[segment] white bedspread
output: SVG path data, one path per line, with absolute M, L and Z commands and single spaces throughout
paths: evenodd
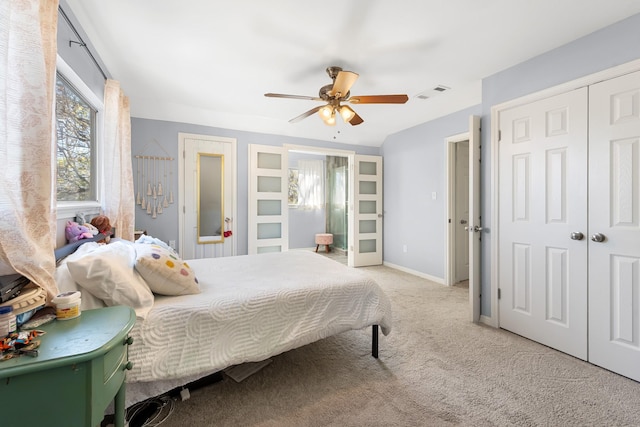
M 163 380 L 190 379 L 238 364 L 261 360 L 338 333 L 378 324 L 383 334 L 389 334 L 391 327 L 391 303 L 380 288 L 364 271 L 348 267 L 309 251 L 289 251 L 278 253 L 195 260 L 188 261 L 200 283 L 202 293 L 195 295 L 167 297 L 156 296 L 155 303 L 145 320 L 137 322 L 130 335 L 135 340 L 129 349 L 129 360 L 133 362 L 133 369 L 127 373 L 127 383 Z M 136 396 L 128 396 L 127 402 L 136 401 Z

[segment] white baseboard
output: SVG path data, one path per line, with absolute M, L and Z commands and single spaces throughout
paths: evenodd
M 495 324 L 494 319 L 495 318 L 488 316 L 484 315 L 480 315 L 479 322 L 480 323 L 496 328 L 499 327 Z
M 432 281 L 436 283 L 444 285 L 444 278 L 434 276 L 424 273 L 411 269 L 390 263 L 385 261 L 383 265 L 408 273 L 412 274 L 419 277 Z

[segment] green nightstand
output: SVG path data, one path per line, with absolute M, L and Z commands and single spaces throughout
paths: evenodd
M 98 426 L 104 417 L 104 412 L 111 401 L 115 399 L 115 426 L 124 427 L 125 371 L 132 367 L 128 359 L 127 347 L 132 341 L 127 335 L 135 324 L 136 316 L 134 310 L 124 305 L 84 311 L 77 318 L 68 320 L 57 320 L 40 328 L 48 333 L 39 338 L 41 342 L 38 357 L 21 356 L 0 363 L 0 400 L 2 408 L 0 418 L 2 426 L 40 426 L 81 427 Z

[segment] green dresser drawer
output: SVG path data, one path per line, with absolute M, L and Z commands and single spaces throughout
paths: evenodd
M 124 399 L 126 370 L 131 368 L 128 361 L 128 345 L 131 341 L 128 335 L 136 320 L 135 312 L 129 307 L 118 306 L 84 311 L 81 316 L 73 319 L 53 322 L 42 327 L 46 334 L 42 336 L 38 357 L 23 356 L 0 363 L 0 400 L 3 408 L 22 408 L 27 401 L 37 402 L 37 410 L 25 412 L 19 409 L 3 411 L 0 421 L 0 426 L 45 426 L 88 427 L 99 426 L 110 401 L 115 400 L 115 426 L 124 426 Z

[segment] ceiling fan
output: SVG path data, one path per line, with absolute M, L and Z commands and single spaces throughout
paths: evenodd
M 340 104 L 343 102 L 354 104 L 405 104 L 409 97 L 405 94 L 383 95 L 350 96 L 350 89 L 360 75 L 351 71 L 343 71 L 342 67 L 330 66 L 325 70 L 334 83 L 320 87 L 318 97 L 280 94 L 276 93 L 265 93 L 265 97 L 270 97 L 307 100 L 322 101 L 326 102 L 326 104 L 312 109 L 290 120 L 289 123 L 295 123 L 318 112 L 320 116 L 326 125 L 332 126 L 336 124 L 336 115 L 340 115 L 344 121 L 349 123 L 354 126 L 363 123 L 364 120 L 349 106 Z

